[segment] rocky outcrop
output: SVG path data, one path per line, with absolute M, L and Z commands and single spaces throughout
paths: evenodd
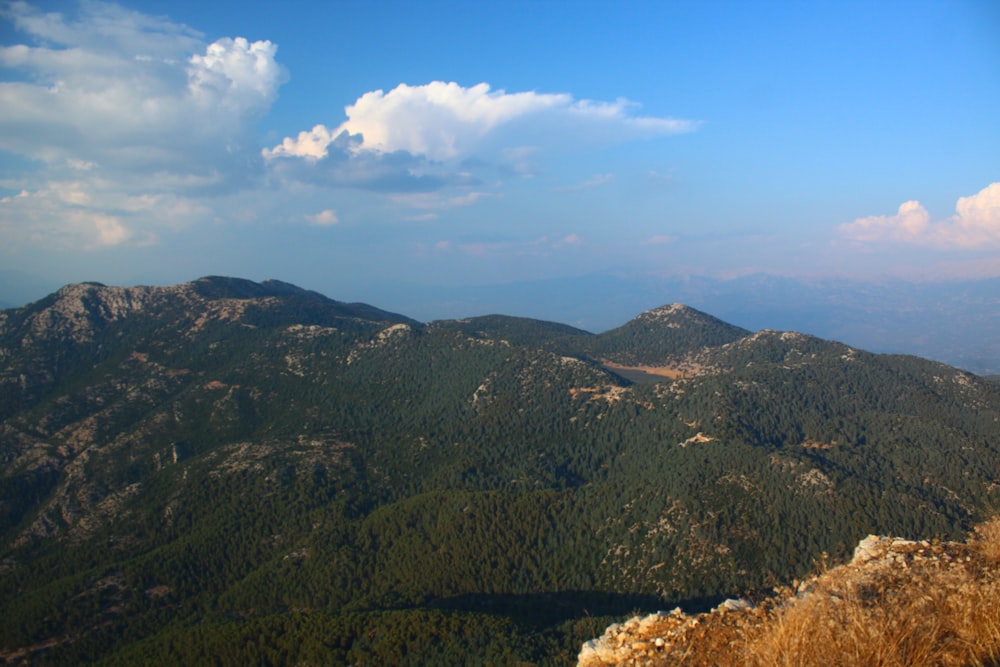
M 709 613 L 688 615 L 678 608 L 668 612 L 658 612 L 645 616 L 635 616 L 622 623 L 610 625 L 602 636 L 584 643 L 578 657 L 578 667 L 602 667 L 614 665 L 640 666 L 666 664 L 695 664 L 684 662 L 696 647 L 698 651 L 706 652 L 710 644 L 727 644 L 737 636 L 738 629 L 757 607 L 746 599 L 728 599 Z
M 753 602 L 745 599 L 727 600 L 708 613 L 686 614 L 680 609 L 635 617 L 608 627 L 602 636 L 584 643 L 578 657 L 578 667 L 661 665 L 709 666 L 773 664 L 774 655 L 761 656 L 766 649 L 786 656 L 784 645 L 797 643 L 784 636 L 779 649 L 771 636 L 799 632 L 798 644 L 822 644 L 823 638 L 811 636 L 812 621 L 830 627 L 842 622 L 836 610 L 849 609 L 850 622 L 876 624 L 887 617 L 912 636 L 921 636 L 920 624 L 928 614 L 913 613 L 931 601 L 939 617 L 931 619 L 947 642 L 972 652 L 979 630 L 969 626 L 970 638 L 948 628 L 947 607 L 975 608 L 984 606 L 977 596 L 995 594 L 1000 585 L 1000 521 L 995 520 L 977 528 L 977 536 L 968 543 L 911 540 L 871 535 L 860 541 L 850 562 L 827 570 L 821 563 L 818 573 L 790 587 L 781 587 Z M 946 661 L 920 664 L 977 664 L 980 659 L 967 652 L 955 663 Z M 987 616 L 988 627 L 1000 629 L 1000 612 Z M 957 615 L 957 624 L 973 624 L 967 612 Z M 1000 646 L 986 646 L 984 655 L 1000 655 Z M 935 652 L 934 637 L 927 637 L 926 651 Z M 872 627 L 871 636 L 875 642 L 881 628 Z M 828 655 L 826 664 L 838 664 L 836 656 Z M 832 633 L 840 642 L 843 635 L 834 627 Z M 787 664 L 816 664 L 806 659 Z M 912 618 L 914 630 L 904 629 Z M 900 664 L 915 664 L 904 659 Z

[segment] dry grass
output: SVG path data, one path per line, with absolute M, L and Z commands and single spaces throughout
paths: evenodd
M 742 660 L 731 663 L 763 667 L 815 667 L 840 664 L 845 667 L 977 666 L 1000 667 L 1000 517 L 978 526 L 968 546 L 939 551 L 914 549 L 910 557 L 901 556 L 870 571 L 852 571 L 844 567 L 820 575 L 812 595 L 788 600 L 746 634 Z
M 687 615 L 678 610 L 630 620 L 619 627 L 613 626 L 597 641 L 599 650 L 581 653 L 581 664 L 595 665 L 715 667 L 1000 667 L 1000 516 L 977 526 L 967 543 L 910 541 L 888 538 L 869 538 L 850 564 L 829 568 L 824 560 L 817 565 L 818 572 L 801 586 L 802 593 L 786 588 L 743 611 L 725 611 L 726 604 L 707 614 Z
M 998 516 L 975 527 L 972 537 L 970 541 L 972 545 L 988 565 L 996 566 L 1000 566 L 1000 516 Z

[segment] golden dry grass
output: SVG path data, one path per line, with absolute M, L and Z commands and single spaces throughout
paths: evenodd
M 824 559 L 798 592 L 786 588 L 759 600 L 757 605 L 741 611 L 725 611 L 726 604 L 707 614 L 685 615 L 681 611 L 634 618 L 598 640 L 603 653 L 587 655 L 586 665 L 642 665 L 700 667 L 1000 667 L 1000 516 L 977 526 L 966 543 L 910 541 L 890 538 L 869 538 L 850 564 L 829 568 Z
M 989 565 L 1000 566 L 1000 515 L 975 527 L 970 542 L 980 555 Z
M 801 598 L 791 598 L 746 633 L 740 660 L 729 663 L 763 667 L 814 667 L 837 665 L 847 667 L 978 666 L 1000 667 L 1000 517 L 977 527 L 966 548 L 928 553 L 886 564 L 880 571 L 865 574 L 843 568 L 821 575 L 812 594 Z

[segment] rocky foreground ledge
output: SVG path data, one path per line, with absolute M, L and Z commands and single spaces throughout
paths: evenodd
M 953 665 L 1000 664 L 1000 531 L 1000 518 L 978 526 L 968 542 L 917 541 L 871 535 L 859 543 L 850 562 L 831 569 L 820 563 L 818 573 L 791 587 L 778 589 L 759 600 L 730 599 L 708 613 L 689 615 L 678 609 L 635 618 L 608 627 L 602 636 L 584 643 L 578 658 L 578 667 L 684 665 L 693 667 L 792 664 L 804 667 L 811 665 Z

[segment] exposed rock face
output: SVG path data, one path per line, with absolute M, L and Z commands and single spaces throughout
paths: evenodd
M 681 328 L 681 320 L 691 317 L 693 310 L 681 304 L 673 303 L 649 310 L 640 314 L 636 319 L 653 322 L 662 322 L 669 328 Z
M 315 350 L 300 342 L 332 334 L 342 327 L 358 332 L 379 331 L 376 343 L 411 332 L 411 320 L 362 304 L 345 304 L 279 281 L 254 282 L 235 278 L 208 277 L 175 286 L 112 287 L 96 283 L 70 284 L 36 303 L 0 312 L 0 441 L 3 446 L 1 483 L 35 489 L 39 499 L 31 511 L 35 516 L 12 541 L 15 547 L 59 535 L 85 540 L 105 523 L 128 512 L 125 502 L 142 491 L 138 472 L 98 484 L 92 470 L 125 459 L 138 471 L 143 460 L 152 461 L 157 471 L 188 458 L 190 447 L 176 440 L 169 444 L 152 436 L 166 424 L 186 421 L 186 411 L 204 410 L 201 427 L 208 423 L 237 425 L 262 389 L 225 383 L 212 376 L 204 377 L 205 369 L 222 370 L 207 360 L 212 352 L 222 354 L 233 333 L 271 327 L 282 335 L 287 372 L 302 377 Z M 59 384 L 75 373 L 98 378 L 59 394 Z M 18 517 L 13 493 L 0 498 L 0 518 Z M 27 420 L 20 416 L 28 407 L 46 405 L 39 417 Z M 191 348 L 204 350 L 192 357 Z
M 602 667 L 614 665 L 681 664 L 701 664 L 684 662 L 684 658 L 692 653 L 695 637 L 702 637 L 710 631 L 714 642 L 728 642 L 735 638 L 737 621 L 742 620 L 743 612 L 752 611 L 755 607 L 750 601 L 742 599 L 725 601 L 708 614 L 687 615 L 679 607 L 669 612 L 660 612 L 642 617 L 636 616 L 622 623 L 609 626 L 601 637 L 586 642 L 582 647 L 578 657 L 578 667 Z
M 923 596 L 928 582 L 954 582 L 960 575 L 965 583 L 982 581 L 993 585 L 997 578 L 998 562 L 979 553 L 974 545 L 952 542 L 914 541 L 900 538 L 870 535 L 858 543 L 851 562 L 813 576 L 788 588 L 780 588 L 754 603 L 744 599 L 728 599 L 708 613 L 687 615 L 680 609 L 635 617 L 608 627 L 602 636 L 584 643 L 578 657 L 578 667 L 682 665 L 696 667 L 756 664 L 752 652 L 754 638 L 759 638 L 778 615 L 796 607 L 822 602 L 843 603 L 848 600 L 873 600 L 888 591 L 888 599 L 905 599 L 909 594 L 901 591 L 908 586 L 920 588 L 917 595 Z M 954 595 L 961 595 L 962 587 L 956 586 Z M 829 664 L 836 664 L 836 657 L 831 655 Z

